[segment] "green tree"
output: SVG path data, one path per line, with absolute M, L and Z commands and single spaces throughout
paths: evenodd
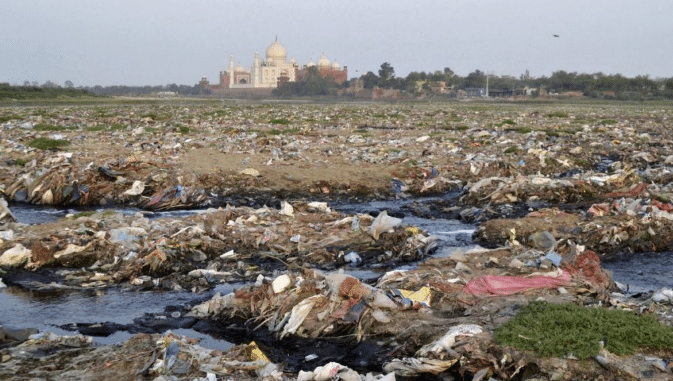
M 477 88 L 486 87 L 486 77 L 485 73 L 477 69 L 466 77 L 464 87 L 467 88 Z
M 368 89 L 372 89 L 378 84 L 379 78 L 377 75 L 370 71 L 360 77 L 363 79 L 364 85 L 363 83 L 364 88 Z
M 390 63 L 384 62 L 381 66 L 378 72 L 379 73 L 378 86 L 383 88 L 384 87 L 393 87 L 394 83 L 393 79 L 395 76 L 394 69 Z

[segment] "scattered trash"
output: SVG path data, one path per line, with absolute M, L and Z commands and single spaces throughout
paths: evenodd
M 360 256 L 355 252 L 350 252 L 344 256 L 344 260 L 349 263 L 356 264 L 360 263 L 362 260 Z
M 0 257 L 0 265 L 7 266 L 21 266 L 30 261 L 32 256 L 31 250 L 26 248 L 21 244 L 17 244 L 13 247 L 3 252 L 3 253 Z
M 387 211 L 382 211 L 376 218 L 372 223 L 369 230 L 369 234 L 376 240 L 378 240 L 381 234 L 389 231 L 393 228 L 401 224 L 402 220 L 398 218 L 388 216 Z
M 537 275 L 526 278 L 522 277 L 508 276 L 485 275 L 477 277 L 468 283 L 465 287 L 464 293 L 476 296 L 499 295 L 508 295 L 533 289 L 546 288 L 553 288 L 561 286 L 570 286 L 570 275 L 562 270 L 550 273 L 547 275 Z
M 391 299 L 399 305 L 401 309 L 418 309 L 422 307 L 430 307 L 431 297 L 431 292 L 429 287 L 423 287 L 417 291 L 413 291 L 396 289 L 390 290 Z

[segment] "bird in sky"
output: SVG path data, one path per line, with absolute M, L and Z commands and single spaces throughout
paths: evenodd
M 553 37 L 561 37 L 559 35 L 555 34 L 553 34 Z

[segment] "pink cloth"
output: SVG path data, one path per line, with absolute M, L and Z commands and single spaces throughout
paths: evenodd
M 494 295 L 508 295 L 533 289 L 548 288 L 553 288 L 561 286 L 570 286 L 570 274 L 564 271 L 557 277 L 552 277 L 539 275 L 525 278 L 513 276 L 506 276 L 486 275 L 475 278 L 465 286 L 464 292 L 475 296 Z

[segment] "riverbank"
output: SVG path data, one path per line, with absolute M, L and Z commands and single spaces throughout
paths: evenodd
M 303 343 L 349 337 L 339 345 L 357 353 L 359 342 L 372 346 L 357 373 L 395 374 L 399 377 L 453 377 L 457 379 L 608 379 L 612 377 L 662 379 L 670 377 L 671 348 L 639 344 L 634 352 L 622 352 L 620 339 L 607 334 L 602 347 L 592 341 L 590 357 L 578 358 L 576 352 L 549 358 L 540 352 L 507 342 L 495 333 L 533 301 L 571 304 L 591 308 L 633 311 L 635 315 L 654 317 L 670 331 L 672 311 L 667 293 L 642 293 L 628 298 L 599 263 L 606 254 L 671 251 L 670 153 L 673 107 L 659 103 L 541 104 L 487 103 L 300 104 L 169 104 L 102 105 L 4 108 L 0 186 L 10 208 L 17 202 L 75 208 L 94 208 L 100 211 L 74 214 L 47 224 L 24 225 L 4 216 L 0 246 L 4 282 L 43 291 L 97 289 L 120 285 L 128 288 L 204 291 L 219 283 L 248 282 L 254 284 L 177 312 L 196 321 L 231 322 L 248 331 L 269 330 L 256 341 L 215 355 L 178 336 L 138 336 L 118 349 L 95 349 L 83 337 L 77 351 L 63 351 L 62 337 L 36 336 L 26 341 L 7 341 L 2 363 L 23 377 L 88 377 L 105 369 L 76 365 L 134 352 L 139 361 L 128 365 L 138 379 L 228 377 L 318 378 L 301 372 L 329 365 L 330 355 L 283 370 L 289 351 L 275 349 L 281 341 L 297 338 Z M 405 215 L 479 224 L 474 241 L 491 249 L 457 250 L 440 258 L 429 258 L 438 248 L 437 238 L 417 226 L 400 223 Z M 354 213 L 334 211 L 335 204 L 412 199 L 400 209 L 372 208 Z M 331 273 L 356 265 L 388 273 L 372 282 Z M 188 217 L 150 218 L 145 212 L 201 207 L 203 212 Z M 45 359 L 41 345 L 54 347 L 56 367 L 33 367 Z M 418 268 L 403 272 L 392 271 L 403 263 L 419 263 Z M 119 204 L 140 209 L 136 214 L 113 211 Z M 257 347 L 266 355 L 267 363 L 250 357 Z M 167 362 L 177 345 L 177 355 L 171 367 Z M 422 196 L 440 196 L 427 201 L 413 201 Z M 181 372 L 172 367 L 182 358 Z M 35 353 L 22 359 L 20 351 Z

